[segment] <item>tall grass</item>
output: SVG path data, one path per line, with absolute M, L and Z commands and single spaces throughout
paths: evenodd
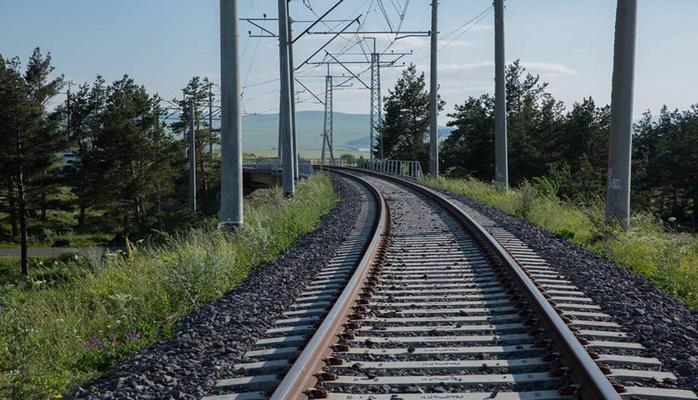
M 337 197 L 327 176 L 319 175 L 299 184 L 296 198 L 286 201 L 278 190 L 244 208 L 246 223 L 235 234 L 224 234 L 212 228 L 197 229 L 177 236 L 166 236 L 165 243 L 157 246 L 144 244 L 131 246 L 126 254 L 109 256 L 105 259 L 78 259 L 72 264 L 58 265 L 73 270 L 73 275 L 52 280 L 36 281 L 0 289 L 0 398 L 21 399 L 61 397 L 61 393 L 73 390 L 76 385 L 99 376 L 118 361 L 168 335 L 181 317 L 218 298 L 248 276 L 253 269 L 263 263 L 274 259 L 300 236 L 316 228 L 320 220 L 336 203 Z
M 625 230 L 605 224 L 602 205 L 580 206 L 561 200 L 556 196 L 554 184 L 544 179 L 538 179 L 506 192 L 500 191 L 493 185 L 473 179 L 426 178 L 421 181 L 426 185 L 470 198 L 502 210 L 509 214 L 524 219 L 561 237 L 565 237 L 580 245 L 632 270 L 645 276 L 662 290 L 680 300 L 690 307 L 698 310 L 698 238 L 694 235 L 673 233 L 664 226 L 661 221 L 646 213 L 633 214 L 630 229 Z

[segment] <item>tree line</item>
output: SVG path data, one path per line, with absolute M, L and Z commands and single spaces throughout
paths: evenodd
M 77 216 L 73 228 L 78 232 L 111 232 L 122 240 L 129 235 L 142 236 L 154 229 L 176 229 L 194 223 L 204 216 L 214 215 L 217 207 L 219 157 L 212 152 L 217 133 L 205 116 L 208 111 L 207 102 L 212 95 L 209 80 L 195 76 L 183 90 L 184 98 L 170 102 L 171 106 L 126 75 L 109 84 L 100 75 L 92 83 L 82 83 L 73 91 L 63 77 L 54 73 L 50 54 L 43 55 L 37 47 L 24 68 L 18 57 L 6 59 L 0 55 L 0 168 L 3 180 L 0 187 L 0 215 L 7 224 L 0 231 L 3 240 L 19 241 L 22 249 L 22 274 L 27 274 L 27 250 L 29 238 L 40 233 L 30 231 L 31 221 L 47 222 L 50 213 L 66 213 Z M 201 183 L 199 190 L 203 208 L 197 213 L 187 210 L 188 167 L 186 151 L 188 115 L 185 111 L 193 102 L 196 134 L 196 149 Z M 66 94 L 65 99 L 56 105 L 58 94 Z M 173 116 L 175 121 L 168 125 L 166 119 Z
M 556 186 L 559 197 L 587 205 L 596 202 L 605 195 L 606 174 L 610 125 L 610 106 L 596 104 L 592 97 L 584 98 L 568 107 L 548 92 L 548 83 L 542 81 L 539 76 L 528 73 L 518 60 L 506 69 L 509 175 L 513 186 L 537 177 L 546 177 Z M 698 226 L 698 104 L 686 111 L 670 110 L 665 106 L 656 116 L 648 110 L 634 126 L 632 180 L 632 201 L 634 209 L 646 210 L 695 232 Z M 495 119 L 493 95 L 486 94 L 478 97 L 470 97 L 447 114 L 451 119 L 447 124 L 453 132 L 441 143 L 439 157 L 443 174 L 454 177 L 469 177 L 492 182 L 494 175 Z M 385 99 L 383 124 L 378 128 L 383 138 L 384 152 L 387 158 L 419 160 L 426 171 L 428 164 L 429 93 L 426 88 L 424 75 L 412 65 L 407 68 Z M 380 140 L 373 151 L 378 154 Z

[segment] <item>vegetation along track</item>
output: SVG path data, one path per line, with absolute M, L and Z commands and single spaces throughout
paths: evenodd
M 698 399 L 694 393 L 674 387 L 675 375 L 663 371 L 658 360 L 643 354 L 643 347 L 629 339 L 627 333 L 586 296 L 518 240 L 504 231 L 492 232 L 440 194 L 408 180 L 357 170 L 338 172 L 360 182 L 371 205 L 364 210 L 362 221 L 329 265 L 318 275 L 285 314 L 247 356 L 250 361 L 239 365 L 237 376 L 217 382 L 214 400 L 327 398 L 336 400 L 519 399 L 609 399 L 632 398 L 663 399 Z

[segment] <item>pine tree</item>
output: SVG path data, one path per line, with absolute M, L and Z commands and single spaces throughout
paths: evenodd
M 549 160 L 547 156 L 549 143 L 560 123 L 563 106 L 550 94 L 546 92 L 547 83 L 541 82 L 539 76 L 528 74 L 518 60 L 508 66 L 506 79 L 507 93 L 507 110 L 509 161 L 510 178 L 513 184 L 517 184 L 528 178 L 545 175 L 547 171 L 546 165 Z M 477 98 L 470 97 L 463 105 L 456 105 L 454 113 L 448 114 L 453 120 L 447 125 L 455 129 L 445 141 L 441 151 L 444 162 L 444 171 L 453 173 L 460 176 L 472 176 L 485 181 L 491 180 L 494 174 L 494 97 L 488 94 Z
M 95 182 L 96 188 L 102 192 L 102 207 L 108 210 L 107 215 L 121 222 L 123 233 L 145 233 L 150 225 L 155 222 L 154 218 L 159 198 L 172 193 L 174 176 L 171 160 L 179 149 L 170 137 L 165 134 L 162 125 L 158 124 L 160 99 L 147 93 L 145 87 L 137 85 L 132 78 L 126 76 L 107 87 L 105 108 L 100 117 L 101 128 L 94 140 L 95 161 L 102 177 L 99 182 Z
M 7 174 L 9 185 L 5 192 L 18 221 L 21 251 L 21 272 L 25 277 L 28 273 L 28 259 L 27 255 L 28 239 L 28 212 L 30 207 L 37 205 L 44 209 L 48 193 L 52 186 L 52 172 L 56 167 L 57 152 L 63 149 L 64 141 L 57 128 L 57 120 L 46 113 L 46 105 L 59 91 L 63 82 L 62 77 L 49 79 L 53 70 L 50 54 L 43 56 L 37 47 L 30 58 L 24 74 L 21 73 L 21 65 L 17 59 L 5 60 L 0 56 L 0 169 Z
M 213 145 L 219 143 L 218 133 L 209 122 L 209 101 L 214 101 L 214 96 L 211 90 L 213 84 L 208 79 L 195 75 L 182 90 L 185 99 L 176 99 L 172 100 L 180 107 L 179 120 L 171 124 L 171 129 L 182 137 L 187 144 L 189 140 L 189 108 L 193 103 L 194 109 L 194 125 L 196 140 L 195 144 L 197 167 L 197 176 L 200 182 L 198 186 L 197 197 L 201 199 L 201 211 L 206 215 L 212 215 L 218 209 L 214 207 L 215 191 L 219 184 L 218 177 L 215 172 L 218 168 L 219 160 L 215 159 L 212 152 Z
M 106 89 L 104 79 L 99 75 L 91 86 L 86 83 L 78 87 L 77 92 L 69 93 L 64 104 L 59 107 L 58 112 L 62 114 L 65 134 L 69 141 L 70 149 L 74 151 L 77 157 L 75 162 L 64 167 L 63 171 L 65 182 L 76 196 L 78 212 L 78 227 L 82 229 L 85 225 L 86 213 L 88 209 L 97 205 L 101 196 L 97 188 L 101 179 L 101 173 L 98 162 L 95 158 L 95 142 L 101 128 L 101 116 L 104 111 L 106 100 Z
M 430 97 L 429 93 L 425 88 L 425 73 L 418 73 L 415 65 L 409 65 L 402 73 L 393 90 L 389 90 L 389 95 L 384 98 L 384 107 L 385 115 L 381 125 L 378 129 L 380 134 L 378 142 L 373 150 L 376 156 L 380 156 L 380 149 L 382 144 L 384 158 L 390 159 L 413 160 L 420 161 L 423 171 L 428 168 L 428 153 L 429 145 L 427 141 L 427 136 L 429 129 L 429 111 Z M 439 110 L 443 109 L 444 102 L 439 99 Z

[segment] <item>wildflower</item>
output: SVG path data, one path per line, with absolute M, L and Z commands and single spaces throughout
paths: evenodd
M 63 399 L 64 397 L 61 393 L 57 393 L 52 397 L 55 399 Z
M 140 341 L 141 337 L 139 332 L 134 330 L 134 331 L 129 332 L 129 333 L 126 338 L 126 343 L 136 342 Z
M 101 340 L 95 336 L 92 336 L 89 341 L 84 344 L 84 347 L 89 350 L 98 350 L 102 349 L 104 345 L 103 344 Z

